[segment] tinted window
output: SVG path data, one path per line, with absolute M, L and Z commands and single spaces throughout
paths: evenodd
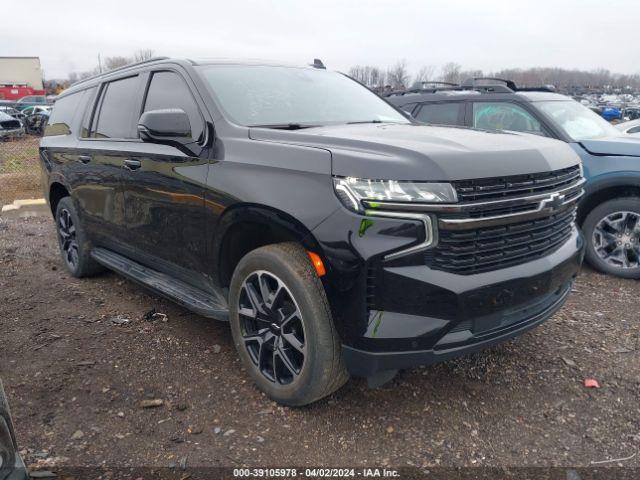
M 412 114 L 413 110 L 415 109 L 416 103 L 410 103 L 412 104 L 407 104 L 398 108 L 409 114 Z
M 144 111 L 172 108 L 178 108 L 183 110 L 189 117 L 193 139 L 200 139 L 203 134 L 203 121 L 196 103 L 185 81 L 176 72 L 166 72 L 158 72 L 153 74 L 145 103 Z
M 476 102 L 473 106 L 473 127 L 486 130 L 508 130 L 531 133 L 543 134 L 543 129 L 539 121 L 521 107 L 511 103 L 502 103 Z
M 97 138 L 135 138 L 131 124 L 132 116 L 136 102 L 135 94 L 138 83 L 138 76 L 110 82 L 104 87 L 98 109 L 97 118 L 94 122 L 95 126 L 92 131 L 91 136 Z
M 19 100 L 18 99 L 18 103 L 29 103 L 33 102 L 34 97 L 32 96 L 27 96 L 25 97 L 24 97 Z
M 57 100 L 53 108 L 44 134 L 45 136 L 62 135 L 67 135 L 71 133 L 71 127 L 74 116 L 80 102 L 85 92 L 79 92 L 61 98 Z
M 416 116 L 419 121 L 432 124 L 447 125 L 461 125 L 463 103 L 457 103 L 442 103 L 426 104 L 422 106 Z

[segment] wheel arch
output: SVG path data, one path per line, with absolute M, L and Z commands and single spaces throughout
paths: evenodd
M 323 257 L 321 249 L 319 244 L 309 229 L 301 222 L 286 212 L 266 206 L 251 204 L 245 204 L 232 207 L 228 209 L 218 223 L 212 243 L 212 257 L 216 266 L 216 279 L 220 287 L 228 287 L 235 268 L 242 257 L 254 249 L 271 244 L 290 241 L 298 242 L 306 249 L 314 252 Z
M 585 196 L 579 204 L 577 221 L 578 225 L 582 225 L 587 215 L 597 206 L 605 202 L 616 198 L 629 197 L 640 197 L 640 175 L 636 172 L 621 172 L 621 174 L 593 182 L 587 187 Z
M 71 195 L 69 188 L 62 182 L 57 180 L 53 180 L 50 185 L 48 192 L 48 199 L 52 214 L 55 218 L 55 213 L 59 202 L 63 198 Z

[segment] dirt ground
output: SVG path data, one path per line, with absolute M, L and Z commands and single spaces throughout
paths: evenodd
M 13 410 L 19 443 L 27 464 L 43 468 L 63 465 L 186 466 L 347 466 L 584 466 L 614 459 L 626 459 L 599 465 L 640 466 L 640 361 L 639 282 L 608 277 L 584 268 L 567 305 L 549 321 L 523 337 L 482 353 L 442 364 L 405 371 L 384 388 L 371 391 L 363 380 L 352 380 L 334 395 L 311 406 L 299 409 L 281 408 L 252 387 L 239 363 L 227 324 L 201 318 L 111 273 L 80 281 L 67 275 L 58 256 L 52 221 L 49 217 L 0 221 L 0 372 Z M 147 321 L 142 317 L 153 308 L 168 315 L 167 321 Z M 584 378 L 595 378 L 602 388 L 589 390 L 583 386 Z M 141 408 L 141 400 L 163 400 L 156 408 Z

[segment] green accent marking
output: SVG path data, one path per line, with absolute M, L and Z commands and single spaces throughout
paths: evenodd
M 368 229 L 372 226 L 374 225 L 374 221 L 366 218 L 364 218 L 363 220 L 362 218 L 359 228 L 359 237 L 363 237 Z

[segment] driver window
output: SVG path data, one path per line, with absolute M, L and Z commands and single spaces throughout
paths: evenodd
M 544 131 L 539 121 L 522 108 L 512 103 L 484 102 L 475 102 L 473 105 L 473 127 L 486 130 L 508 130 L 536 134 L 541 135 L 545 135 Z

